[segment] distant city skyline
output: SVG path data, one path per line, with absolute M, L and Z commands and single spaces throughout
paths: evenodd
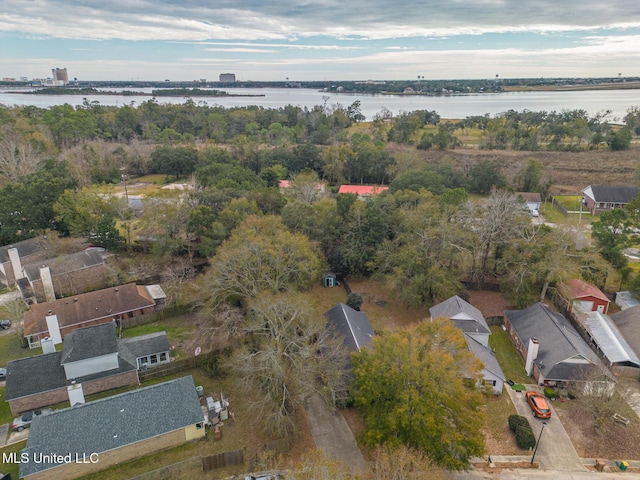
M 214 3 L 195 0 L 84 1 L 62 0 L 4 0 L 0 23 L 0 77 L 48 78 L 52 68 L 66 68 L 70 78 L 81 80 L 217 80 L 222 73 L 234 73 L 238 81 L 273 81 L 398 79 L 447 79 L 585 77 L 640 76 L 640 3 L 635 0 L 617 0 L 613 2 L 538 0 L 531 2 L 508 0 L 451 0 L 444 2 L 431 0 L 401 5 L 379 0 L 331 1 L 220 0 Z

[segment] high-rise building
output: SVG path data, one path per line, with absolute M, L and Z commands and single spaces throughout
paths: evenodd
M 56 80 L 63 81 L 65 85 L 68 83 L 68 75 L 67 70 L 66 68 L 60 69 L 62 68 L 55 68 L 53 69 L 52 70 L 52 76 L 53 80 Z
M 231 73 L 223 73 L 219 75 L 219 81 L 222 82 L 234 82 L 236 81 L 236 77 L 235 74 Z

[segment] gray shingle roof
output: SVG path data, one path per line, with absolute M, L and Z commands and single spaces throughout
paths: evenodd
M 638 195 L 639 191 L 638 187 L 621 186 L 591 185 L 591 190 L 594 196 L 595 202 L 620 203 L 628 203 Z
M 63 365 L 67 363 L 79 361 L 108 354 L 117 352 L 118 348 L 115 323 L 111 322 L 109 323 L 76 329 L 68 334 L 64 339 L 61 362 Z
M 15 247 L 18 251 L 20 257 L 24 257 L 29 256 L 39 251 L 49 249 L 49 244 L 45 237 L 36 237 L 0 247 L 0 263 L 5 263 L 9 261 L 8 250 Z
M 102 264 L 104 263 L 101 253 L 95 250 L 86 250 L 84 251 L 62 256 L 47 260 L 26 265 L 23 267 L 25 275 L 28 279 L 32 281 L 40 279 L 40 268 L 47 265 L 50 269 L 52 277 L 63 274 Z
M 610 373 L 578 333 L 563 315 L 553 311 L 539 302 L 525 309 L 506 311 L 504 313 L 522 341 L 528 343 L 530 338 L 536 338 L 539 343 L 538 357 L 534 362 L 546 379 L 562 381 L 571 380 L 582 380 L 600 374 L 606 374 L 611 377 Z M 574 363 L 561 363 L 572 358 L 583 358 L 589 361 L 589 365 Z
M 51 391 L 71 385 L 71 380 L 67 380 L 64 368 L 61 364 L 62 351 L 43 355 L 7 362 L 7 376 L 5 397 L 7 401 Z M 121 357 L 119 357 L 119 368 L 93 374 L 75 379 L 78 382 L 88 381 L 138 369 Z
M 356 352 L 364 348 L 370 348 L 372 344 L 372 338 L 375 333 L 365 313 L 354 309 L 342 303 L 340 303 L 323 314 L 332 326 L 344 337 L 344 344 Z
M 67 380 L 63 365 L 70 362 L 83 360 L 111 353 L 118 352 L 119 368 L 74 379 L 78 382 L 86 381 L 113 375 L 137 369 L 137 357 L 169 351 L 170 347 L 165 331 L 120 340 L 116 338 L 116 329 L 114 323 L 108 323 L 75 330 L 65 337 L 62 351 L 8 362 L 7 367 L 6 400 L 11 400 L 65 387 L 71 384 L 71 380 Z
M 487 348 L 471 336 L 465 334 L 465 339 L 470 351 L 476 355 L 483 364 L 485 370 L 490 372 L 497 377 L 502 379 L 504 381 L 506 378 L 495 356 L 491 350 Z
M 168 352 L 170 348 L 166 333 L 164 332 L 157 332 L 149 334 L 130 338 L 121 339 L 119 340 L 120 352 L 129 361 L 135 365 L 137 358 L 153 354 L 164 352 Z
M 481 311 L 456 295 L 434 306 L 429 309 L 431 318 L 444 317 L 453 320 L 457 328 L 470 333 L 474 332 L 490 334 L 488 325 Z
M 26 448 L 21 451 L 31 457 L 35 454 L 46 453 L 87 455 L 109 451 L 203 422 L 203 416 L 192 376 L 188 376 L 57 411 L 38 417 L 33 421 Z M 20 477 L 54 468 L 56 464 L 28 462 L 20 464 Z

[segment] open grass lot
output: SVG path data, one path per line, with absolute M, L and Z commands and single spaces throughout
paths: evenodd
M 515 408 L 508 394 L 503 389 L 503 393 L 499 396 L 492 396 L 487 400 L 486 411 L 487 420 L 484 428 L 486 448 L 487 455 L 522 455 L 526 453 L 517 446 L 513 432 L 509 429 L 508 422 L 509 416 L 517 413 Z M 511 388 L 505 384 L 504 388 Z

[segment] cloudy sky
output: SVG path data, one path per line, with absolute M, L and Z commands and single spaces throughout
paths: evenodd
M 317 80 L 412 79 L 420 75 L 427 79 L 545 77 L 587 77 L 640 76 L 640 0 L 419 0 L 415 2 L 365 0 L 2 0 L 0 8 L 0 77 L 42 78 L 51 76 L 51 67 L 67 67 L 70 76 L 83 80 L 170 80 L 218 79 L 219 73 L 234 72 L 239 80 Z

